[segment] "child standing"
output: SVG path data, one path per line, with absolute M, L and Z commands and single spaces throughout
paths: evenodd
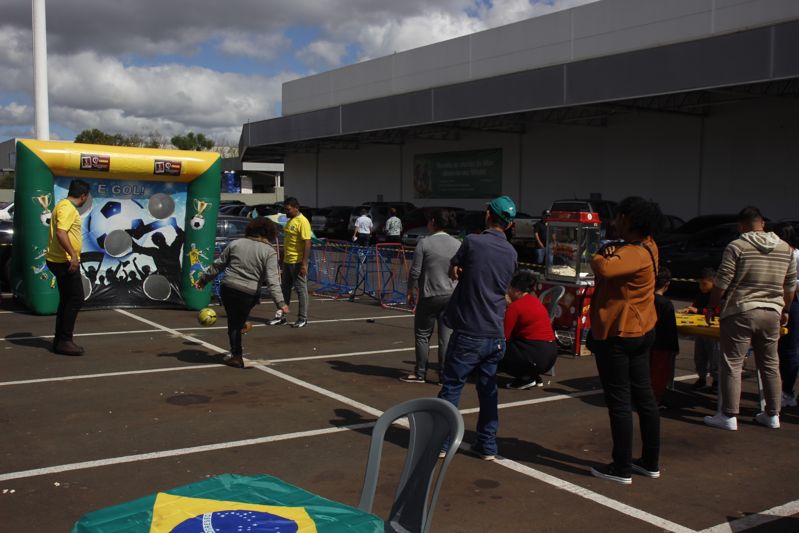
M 698 378 L 691 388 L 695 390 L 700 390 L 707 387 L 707 378 L 708 372 L 712 379 L 712 389 L 715 390 L 718 377 L 718 366 L 720 349 L 717 340 L 709 337 L 696 337 L 694 343 L 694 362 Z M 716 271 L 712 268 L 704 268 L 699 279 L 699 292 L 692 305 L 682 310 L 683 313 L 704 314 L 709 305 L 710 295 L 713 288 Z
M 661 267 L 656 278 L 655 289 L 655 305 L 657 316 L 657 321 L 655 329 L 655 340 L 650 352 L 650 376 L 654 395 L 659 407 L 664 408 L 662 401 L 667 387 L 673 376 L 673 367 L 675 358 L 679 351 L 679 347 L 675 312 L 672 302 L 664 296 L 669 287 L 671 279 L 671 271 L 665 267 Z

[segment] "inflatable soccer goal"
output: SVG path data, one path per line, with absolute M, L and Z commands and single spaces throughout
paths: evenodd
M 17 298 L 35 314 L 52 314 L 57 310 L 59 298 L 54 276 L 47 267 L 46 258 L 51 212 L 56 203 L 66 197 L 72 179 L 80 179 L 90 184 L 89 200 L 80 208 L 82 231 L 81 269 L 86 308 L 139 307 L 185 307 L 201 310 L 210 300 L 210 287 L 200 291 L 192 285 L 198 274 L 212 262 L 220 193 L 220 165 L 217 153 L 146 149 L 47 141 L 20 140 L 17 145 L 14 232 L 12 268 L 12 288 Z

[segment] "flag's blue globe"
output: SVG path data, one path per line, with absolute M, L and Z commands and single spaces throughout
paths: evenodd
M 299 530 L 296 523 L 292 520 L 272 514 L 264 512 L 240 510 L 231 510 L 206 513 L 182 522 L 172 529 L 172 533 L 295 533 Z

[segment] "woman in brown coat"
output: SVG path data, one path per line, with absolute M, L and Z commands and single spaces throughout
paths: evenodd
M 654 340 L 654 330 L 657 319 L 654 301 L 658 259 L 658 249 L 652 237 L 663 217 L 657 204 L 634 196 L 621 201 L 615 221 L 616 228 L 622 240 L 605 246 L 591 259 L 596 281 L 596 286 L 590 309 L 591 325 L 588 346 L 594 354 L 609 413 L 613 442 L 612 463 L 590 470 L 594 476 L 624 484 L 631 484 L 633 471 L 651 478 L 660 477 L 659 464 L 660 422 L 658 409 L 650 383 L 649 352 Z M 633 436 L 632 407 L 633 403 L 638 413 L 643 445 L 642 457 L 632 461 L 632 444 Z

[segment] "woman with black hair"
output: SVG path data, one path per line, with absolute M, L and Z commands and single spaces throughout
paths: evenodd
M 498 370 L 513 376 L 514 380 L 506 384 L 506 388 L 520 390 L 543 386 L 541 374 L 550 371 L 557 359 L 557 346 L 554 333 L 547 309 L 532 292 L 535 282 L 535 278 L 531 271 L 523 270 L 515 273 L 510 283 L 508 294 L 511 302 L 506 309 L 504 327 L 506 345 L 505 356 L 499 361 Z
M 280 286 L 277 253 L 273 244 L 277 235 L 277 226 L 266 218 L 261 217 L 251 221 L 245 231 L 245 237 L 231 242 L 222 252 L 212 266 L 199 277 L 196 286 L 202 288 L 223 270 L 225 275 L 221 285 L 221 297 L 228 319 L 228 333 L 231 351 L 224 359 L 225 364 L 238 368 L 244 367 L 241 337 L 243 328 L 251 310 L 258 303 L 261 286 L 266 282 L 275 305 L 282 310 L 284 314 L 288 312 L 288 307 L 284 302 Z
M 781 406 L 786 407 L 797 407 L 797 396 L 794 390 L 794 386 L 799 372 L 799 290 L 794 296 L 788 311 L 788 333 L 780 338 L 778 345 L 778 350 L 782 387 Z M 799 237 L 793 225 L 789 223 L 783 223 L 776 230 L 777 235 L 790 246 L 799 273 Z
M 652 237 L 658 230 L 662 216 L 658 205 L 638 197 L 630 197 L 620 202 L 614 225 L 622 241 L 610 243 L 601 249 L 591 260 L 596 285 L 590 308 L 591 330 L 588 339 L 588 346 L 594 354 L 609 414 L 613 441 L 612 463 L 590 469 L 594 476 L 624 484 L 631 484 L 633 471 L 651 478 L 659 477 L 660 418 L 650 381 L 649 352 L 654 341 L 657 318 L 655 306 L 655 285 L 658 268 L 658 249 Z M 639 419 L 643 447 L 641 459 L 632 460 L 633 429 L 632 404 L 635 404 Z
M 407 292 L 409 305 L 415 305 L 414 327 L 416 364 L 413 372 L 399 379 L 409 383 L 425 383 L 429 356 L 429 343 L 436 323 L 438 328 L 438 339 L 439 381 L 444 365 L 444 360 L 451 331 L 443 322 L 442 318 L 457 283 L 449 278 L 450 261 L 462 244 L 445 230 L 455 228 L 456 216 L 452 209 L 438 208 L 430 213 L 428 221 L 429 236 L 423 239 L 417 244 L 409 274 Z

